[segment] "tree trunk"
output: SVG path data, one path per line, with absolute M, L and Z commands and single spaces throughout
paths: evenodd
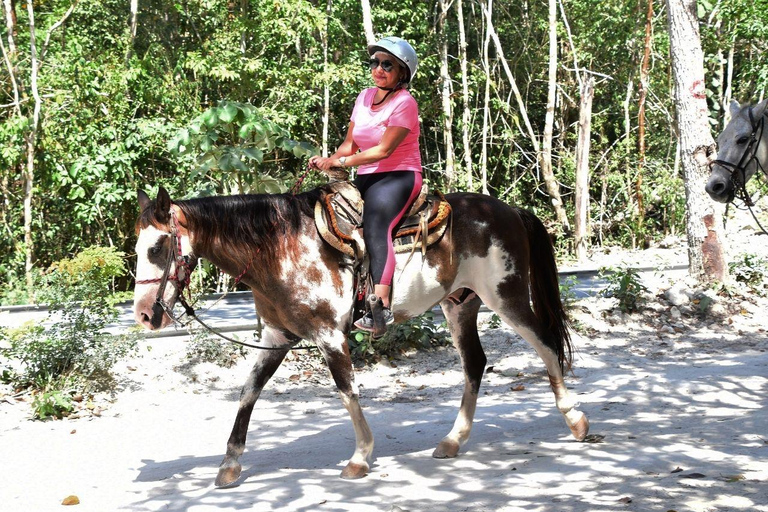
M 27 2 L 29 20 L 30 38 L 30 85 L 34 100 L 34 106 L 31 124 L 25 137 L 26 147 L 26 165 L 23 175 L 23 200 L 24 222 L 25 260 L 25 274 L 27 289 L 31 293 L 33 286 L 33 277 L 32 273 L 34 248 L 32 234 L 32 209 L 34 177 L 35 171 L 34 162 L 41 103 L 37 82 L 38 68 L 34 14 L 32 2 Z
M 581 261 L 586 259 L 589 235 L 588 211 L 589 201 L 589 157 L 591 137 L 591 125 L 592 105 L 594 94 L 594 78 L 587 74 L 582 82 L 582 88 L 580 96 L 580 111 L 576 157 L 575 215 L 574 228 L 575 250 L 576 257 Z
M 635 183 L 635 195 L 637 202 L 637 225 L 638 231 L 642 231 L 644 220 L 644 200 L 642 190 L 642 184 L 646 150 L 645 141 L 645 108 L 649 78 L 650 56 L 651 52 L 652 40 L 653 0 L 647 0 L 647 5 L 645 35 L 643 59 L 641 65 L 639 94 L 638 115 L 638 168 Z
M 487 159 L 488 137 L 490 118 L 490 85 L 491 75 L 489 55 L 489 50 L 491 35 L 491 31 L 490 20 L 492 16 L 493 0 L 488 0 L 487 8 L 484 8 L 486 23 L 485 39 L 484 40 L 482 61 L 485 74 L 484 100 L 481 154 L 481 189 L 482 193 L 488 195 L 489 191 L 487 185 Z
M 503 49 L 497 34 L 494 29 L 490 15 L 485 6 L 481 5 L 486 15 L 488 29 L 493 40 L 497 53 L 498 58 L 502 64 L 517 102 L 520 113 L 537 157 L 541 166 L 541 152 L 538 140 L 533 130 L 524 101 L 515 80 L 508 63 L 504 56 Z M 559 191 L 559 184 L 550 169 L 549 175 L 544 173 L 542 168 L 542 175 L 558 221 L 566 232 L 570 231 L 570 224 L 567 218 L 561 197 Z
M 34 102 L 30 125 L 24 138 L 26 147 L 26 165 L 22 174 L 23 186 L 24 232 L 25 260 L 25 272 L 26 284 L 30 293 L 32 292 L 33 278 L 32 274 L 34 251 L 34 244 L 32 234 L 32 212 L 34 189 L 35 167 L 35 159 L 42 104 L 42 100 L 39 93 L 38 80 L 39 65 L 33 3 L 28 1 L 27 6 L 29 22 L 30 36 L 30 88 Z M 52 25 L 47 34 L 40 54 L 43 55 L 49 43 L 52 32 L 62 25 L 71 14 L 78 2 L 75 1 L 61 19 Z
M 323 125 L 322 130 L 322 156 L 327 157 L 329 153 L 328 147 L 330 107 L 330 85 L 327 76 L 324 80 L 323 91 L 323 112 L 322 121 Z M 327 0 L 326 14 L 325 23 L 321 34 L 323 53 L 323 69 L 328 70 L 328 33 L 329 23 L 332 13 L 332 0 Z
M 16 34 L 17 18 L 15 6 L 15 0 L 3 0 L 8 40 L 8 51 L 11 56 L 15 55 L 17 52 L 15 41 Z
M 138 1 L 139 0 L 130 0 L 129 34 L 129 39 L 125 55 L 125 64 L 128 64 L 133 54 L 134 46 L 137 30 Z
M 695 0 L 666 0 L 669 26 L 671 59 L 675 90 L 676 117 L 686 196 L 687 216 L 686 229 L 688 237 L 689 274 L 702 283 L 717 281 L 723 282 L 727 277 L 727 267 L 721 242 L 722 210 L 707 195 L 704 190 L 708 175 L 708 161 L 715 151 L 715 144 L 709 129 L 704 77 L 703 55 L 699 32 Z
M 13 232 L 9 224 L 8 215 L 10 204 L 11 193 L 10 188 L 10 182 L 11 176 L 15 174 L 17 168 L 16 164 L 0 170 L 0 195 L 2 198 L 2 205 L 0 205 L 0 228 L 11 238 Z M 0 47 L 12 87 L 13 95 L 13 109 L 12 116 L 17 116 L 21 117 L 20 99 L 18 87 L 12 62 L 2 38 L 0 38 Z
M 456 6 L 459 30 L 459 56 L 461 71 L 462 93 L 462 102 L 463 106 L 462 117 L 462 142 L 464 149 L 463 157 L 465 172 L 465 186 L 468 191 L 473 191 L 473 185 L 472 152 L 471 150 L 470 131 L 471 117 L 467 59 L 467 46 L 464 23 L 462 0 L 456 0 Z
M 557 46 L 558 42 L 557 37 L 557 0 L 548 0 L 549 14 L 548 18 L 549 34 L 549 52 L 548 75 L 548 90 L 544 129 L 540 162 L 542 174 L 545 178 L 549 176 L 555 176 L 552 167 L 552 146 L 554 122 L 554 113 L 556 104 L 557 84 Z M 578 68 L 576 72 L 578 75 Z
M 369 0 L 361 0 L 363 23 L 364 32 L 366 36 L 366 40 L 367 44 L 374 44 L 376 40 L 373 28 L 371 9 Z
M 446 187 L 448 191 L 454 191 L 456 183 L 455 170 L 455 162 L 452 131 L 453 115 L 451 100 L 451 79 L 449 71 L 448 58 L 448 41 L 445 28 L 448 9 L 446 4 L 446 0 L 439 0 L 439 4 L 440 12 L 438 17 L 436 30 L 440 41 L 440 91 L 443 113 L 443 139 L 445 150 L 445 173 L 447 182 Z
M 731 119 L 729 106 L 732 98 L 732 86 L 734 67 L 734 55 L 735 41 L 731 40 L 727 60 L 727 70 L 725 78 L 725 87 L 722 104 L 723 116 L 723 122 L 722 127 L 725 128 Z

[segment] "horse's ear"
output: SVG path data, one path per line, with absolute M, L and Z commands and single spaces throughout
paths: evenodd
M 157 221 L 164 224 L 170 220 L 171 199 L 167 190 L 161 186 L 158 191 L 154 213 Z
M 753 114 L 756 120 L 763 116 L 766 111 L 766 107 L 768 106 L 768 99 L 765 99 L 756 105 L 753 109 Z
M 733 99 L 732 99 L 730 104 L 729 106 L 730 114 L 731 118 L 736 118 L 739 113 L 741 109 L 741 105 L 740 104 L 737 100 Z
M 137 195 L 138 200 L 140 208 L 140 211 L 144 211 L 149 205 L 151 201 L 148 195 L 142 190 L 138 190 Z

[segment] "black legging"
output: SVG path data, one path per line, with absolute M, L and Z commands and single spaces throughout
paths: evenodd
M 360 191 L 365 202 L 363 215 L 364 239 L 370 258 L 371 275 L 374 283 L 391 286 L 395 265 L 395 256 L 392 235 L 402 223 L 408 210 L 420 192 L 422 184 L 422 174 L 414 171 L 390 171 L 356 176 L 354 183 Z

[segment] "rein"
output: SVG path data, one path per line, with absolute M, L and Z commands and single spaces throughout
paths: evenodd
M 178 234 L 178 223 L 174 209 L 170 210 L 171 220 L 171 235 L 173 251 L 167 259 L 163 274 L 160 278 L 137 280 L 135 284 L 149 284 L 160 283 L 152 310 L 153 318 L 157 315 L 166 314 L 178 325 L 185 329 L 192 321 L 184 322 L 173 313 L 173 308 L 169 306 L 163 297 L 168 281 L 173 281 L 177 287 L 179 303 L 183 306 L 185 315 L 199 324 L 209 332 L 229 342 L 245 347 L 263 350 L 285 351 L 290 350 L 312 350 L 317 347 L 308 346 L 296 347 L 300 340 L 291 344 L 287 347 L 276 347 L 246 343 L 231 337 L 227 336 L 208 325 L 197 315 L 194 309 L 188 302 L 183 293 L 188 288 L 195 265 L 190 263 L 190 259 L 196 261 L 194 255 L 184 256 L 182 252 L 181 238 Z M 235 287 L 250 268 L 256 256 L 261 251 L 258 247 L 253 257 L 235 280 Z M 176 264 L 176 272 L 171 276 L 170 270 L 174 260 Z
M 713 165 L 718 165 L 726 169 L 730 173 L 732 182 L 734 186 L 733 196 L 727 204 L 730 205 L 734 197 L 741 199 L 749 210 L 753 218 L 762 232 L 768 236 L 768 233 L 757 218 L 752 208 L 755 204 L 746 189 L 746 168 L 754 161 L 756 168 L 755 175 L 758 170 L 762 172 L 764 177 L 768 175 L 757 157 L 757 152 L 761 142 L 768 112 L 765 112 L 757 122 L 754 118 L 752 106 L 750 106 L 748 111 L 750 123 L 752 128 L 747 146 L 737 164 L 718 159 L 709 162 L 710 172 Z

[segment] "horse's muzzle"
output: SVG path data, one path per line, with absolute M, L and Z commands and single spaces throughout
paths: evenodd
M 150 295 L 145 297 L 141 300 L 136 301 L 134 305 L 134 311 L 135 321 L 140 325 L 149 330 L 159 330 L 167 326 L 173 321 L 166 313 L 163 305 L 158 302 L 155 297 Z
M 735 193 L 735 189 L 731 173 L 719 166 L 714 165 L 710 166 L 712 170 L 708 181 L 704 189 L 714 201 L 725 203 L 731 202 L 734 198 Z
M 733 200 L 734 196 L 734 189 L 732 184 L 730 178 L 714 177 L 714 176 L 710 178 L 705 187 L 706 191 L 713 200 L 722 203 L 727 203 Z

